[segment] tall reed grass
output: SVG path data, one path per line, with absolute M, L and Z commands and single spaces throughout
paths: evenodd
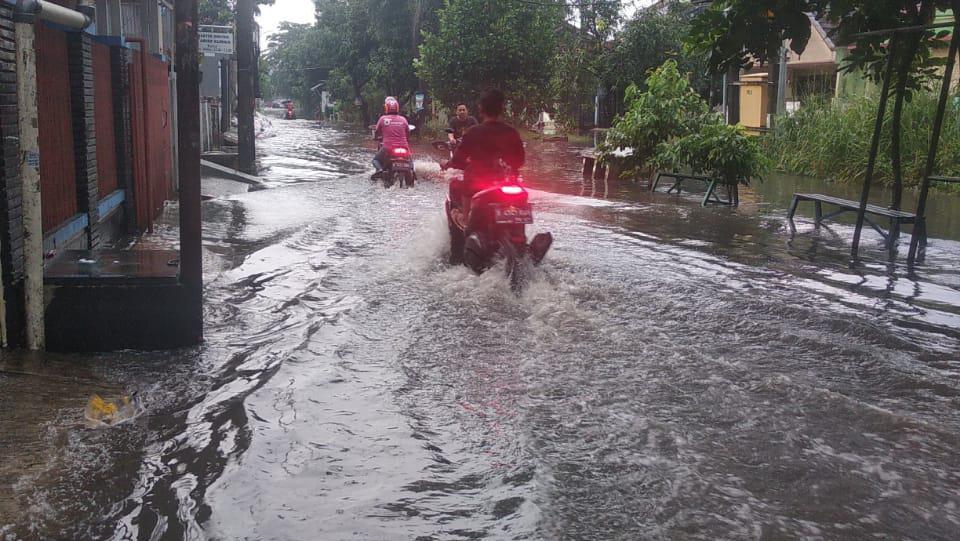
M 773 131 L 765 136 L 763 143 L 776 168 L 788 172 L 842 182 L 861 182 L 867 165 L 878 100 L 876 94 L 832 100 L 810 100 L 791 116 L 778 117 Z M 937 96 L 921 92 L 903 107 L 901 142 L 904 186 L 917 187 L 922 179 L 937 102 Z M 960 177 L 960 95 L 954 95 L 950 100 L 941 137 L 935 174 Z M 891 184 L 893 180 L 890 152 L 890 112 L 885 120 L 874 180 L 884 184 Z

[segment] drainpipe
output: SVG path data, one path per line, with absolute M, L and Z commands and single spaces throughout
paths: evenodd
M 87 14 L 41 0 L 18 0 L 14 9 L 15 37 L 17 56 L 17 85 L 19 124 L 20 170 L 22 184 L 24 243 L 26 340 L 28 349 L 39 350 L 44 348 L 44 310 L 42 229 L 40 171 L 35 34 L 34 25 L 38 19 L 80 30 L 91 24 L 92 18 Z

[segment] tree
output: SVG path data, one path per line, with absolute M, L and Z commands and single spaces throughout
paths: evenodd
M 309 89 L 321 80 L 328 69 L 318 63 L 323 62 L 320 31 L 313 25 L 282 22 L 277 33 L 270 36 L 265 58 L 267 67 L 261 69 L 261 73 L 268 72 L 270 81 L 269 86 L 275 97 L 289 97 L 294 98 L 306 107 L 311 107 L 316 99 Z
M 556 8 L 542 5 L 554 3 L 546 0 L 539 4 L 509 0 L 449 0 L 445 8 L 438 11 L 439 23 L 436 31 L 425 31 L 419 59 L 416 64 L 417 73 L 442 102 L 451 104 L 461 100 L 475 100 L 486 87 L 498 87 L 510 97 L 513 114 L 522 116 L 550 103 L 548 86 L 552 73 L 552 64 L 557 46 L 557 36 L 563 25 L 563 7 L 558 3 Z
M 689 49 L 709 54 L 709 67 L 718 72 L 731 65 L 746 68 L 776 58 L 783 43 L 789 41 L 791 49 L 800 55 L 809 41 L 811 29 L 808 13 L 822 14 L 836 25 L 835 36 L 838 42 L 852 47 L 841 68 L 847 71 L 859 70 L 875 81 L 881 80 L 884 67 L 891 55 L 895 68 L 893 81 L 895 101 L 890 123 L 892 142 L 891 155 L 894 179 L 894 207 L 899 207 L 902 184 L 900 141 L 903 101 L 911 98 L 912 92 L 928 87 L 942 63 L 931 52 L 942 45 L 943 33 L 931 31 L 900 34 L 891 39 L 890 35 L 863 35 L 867 32 L 923 24 L 931 19 L 936 9 L 952 9 L 955 20 L 960 21 L 960 0 L 795 0 L 717 0 L 695 20 L 688 41 Z
M 198 16 L 200 24 L 209 25 L 220 25 L 225 26 L 233 24 L 235 16 L 235 0 L 200 0 L 198 4 Z M 254 8 L 255 13 L 259 14 L 259 5 L 273 5 L 275 0 L 256 0 Z

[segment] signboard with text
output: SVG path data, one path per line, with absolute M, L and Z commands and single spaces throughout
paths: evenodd
M 199 42 L 199 51 L 205 55 L 232 55 L 234 52 L 234 36 L 232 27 L 200 25 L 198 34 Z

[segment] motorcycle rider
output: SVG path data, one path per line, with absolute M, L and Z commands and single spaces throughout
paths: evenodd
M 466 103 L 462 102 L 456 104 L 455 111 L 455 116 L 450 118 L 448 125 L 452 133 L 448 132 L 448 139 L 450 143 L 456 143 L 456 141 L 462 138 L 463 134 L 466 130 L 478 125 L 476 118 L 470 115 Z
M 386 96 L 384 103 L 384 115 L 379 118 L 375 130 L 375 138 L 381 141 L 381 146 L 373 159 L 373 164 L 376 170 L 372 178 L 377 178 L 382 175 L 385 165 L 389 163 L 389 153 L 396 148 L 405 148 L 409 156 L 410 152 L 408 138 L 409 124 L 405 117 L 399 114 L 399 103 L 394 96 Z
M 440 165 L 442 169 L 454 168 L 464 170 L 463 181 L 452 181 L 450 185 L 451 201 L 460 201 L 460 207 L 451 210 L 452 218 L 462 227 L 466 224 L 470 206 L 470 201 L 474 194 L 495 184 L 504 178 L 506 172 L 500 162 L 515 170 L 519 169 L 525 162 L 525 152 L 523 143 L 517 130 L 499 119 L 504 110 L 505 96 L 499 89 L 489 89 L 481 95 L 479 111 L 482 123 L 466 131 L 451 160 Z

